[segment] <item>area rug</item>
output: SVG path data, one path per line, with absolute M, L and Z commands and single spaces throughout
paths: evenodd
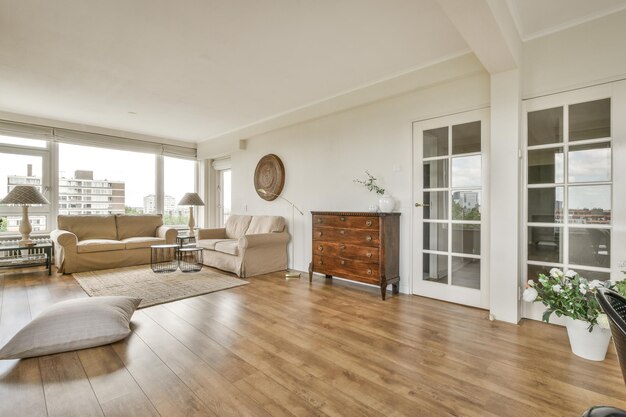
M 210 269 L 203 268 L 200 272 L 190 273 L 184 273 L 179 270 L 171 273 L 154 273 L 149 266 L 140 266 L 78 273 L 74 273 L 73 277 L 89 296 L 99 296 L 120 295 L 138 297 L 143 299 L 138 308 L 142 308 L 231 288 L 248 284 L 248 282 Z

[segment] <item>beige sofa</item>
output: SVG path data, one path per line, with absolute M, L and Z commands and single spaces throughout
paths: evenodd
M 61 273 L 71 273 L 138 265 L 150 263 L 150 246 L 158 244 L 176 244 L 177 230 L 163 226 L 162 215 L 58 215 L 58 230 L 51 232 L 51 238 L 55 245 L 55 264 Z
M 262 216 L 230 215 L 223 229 L 199 229 L 198 234 L 197 246 L 203 247 L 203 261 L 205 265 L 234 273 L 241 277 L 247 277 L 287 269 L 287 248 L 290 237 L 286 231 L 284 218 L 277 216 Z

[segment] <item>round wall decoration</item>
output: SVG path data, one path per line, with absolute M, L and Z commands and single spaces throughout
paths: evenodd
M 257 193 L 263 200 L 271 201 L 277 198 L 282 191 L 285 179 L 285 170 L 282 162 L 279 157 L 273 154 L 268 154 L 261 158 L 256 167 L 254 177 L 254 185 Z

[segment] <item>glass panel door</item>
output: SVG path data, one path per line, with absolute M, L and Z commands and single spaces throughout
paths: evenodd
M 610 275 L 612 208 L 612 180 L 611 98 L 565 104 L 557 107 L 543 108 L 531 107 L 526 116 L 526 170 L 525 279 L 536 279 L 539 273 L 545 273 L 554 267 L 565 270 L 574 269 L 587 279 L 609 279 Z
M 487 268 L 482 250 L 486 245 L 487 234 L 483 228 L 486 223 L 486 209 L 484 205 L 486 169 L 484 160 L 488 131 L 488 111 L 481 110 L 414 124 L 414 181 L 415 185 L 414 224 L 414 242 L 413 293 L 463 304 L 488 308 L 488 293 Z

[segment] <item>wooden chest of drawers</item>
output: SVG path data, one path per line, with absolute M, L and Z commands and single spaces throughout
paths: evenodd
M 328 279 L 334 276 L 365 283 L 379 285 L 381 290 L 382 299 L 385 299 L 387 285 L 392 285 L 394 295 L 399 291 L 399 213 L 337 212 L 312 212 L 312 260 L 309 267 L 309 280 L 311 281 L 314 272 L 325 274 Z

